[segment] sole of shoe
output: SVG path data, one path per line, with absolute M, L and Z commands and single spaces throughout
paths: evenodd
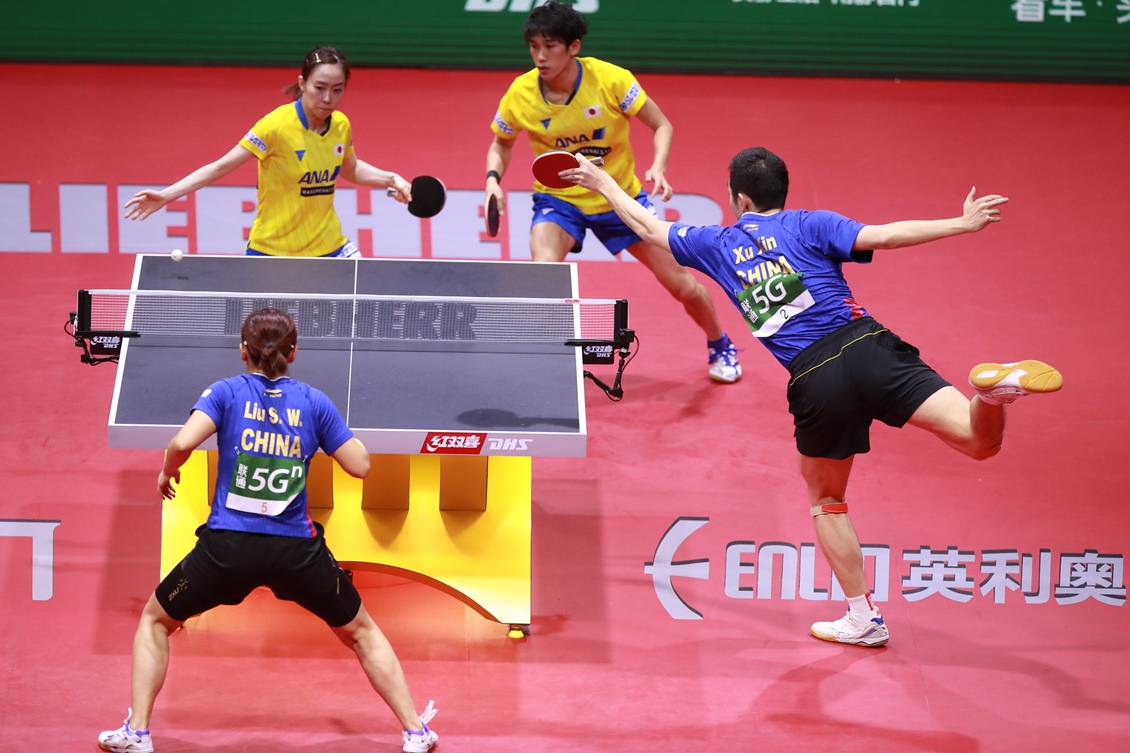
M 877 637 L 871 640 L 847 641 L 840 640 L 831 634 L 822 634 L 816 630 L 816 625 L 822 623 L 816 623 L 810 629 L 810 633 L 815 637 L 821 640 L 829 642 L 840 643 L 846 645 L 857 645 L 865 647 L 879 647 L 885 645 L 889 640 L 889 631 L 882 637 Z M 867 638 L 878 631 L 869 630 L 862 638 Z
M 859 646 L 865 648 L 879 648 L 885 646 L 889 640 L 889 636 L 876 642 L 868 643 L 861 642 L 841 641 L 833 637 L 828 637 L 817 634 L 815 631 L 810 631 L 814 637 L 823 641 L 837 643 L 843 645 L 850 645 Z
M 713 381 L 721 383 L 730 384 L 737 382 L 742 377 L 742 371 L 739 364 L 734 370 L 734 375 L 732 378 L 725 376 L 727 375 L 717 373 L 712 369 L 708 372 L 710 379 Z
M 1008 376 L 1018 371 L 1024 372 L 1019 376 L 1019 385 L 1027 394 L 1056 392 L 1062 387 L 1063 379 L 1059 371 L 1045 363 L 1035 360 L 1026 360 L 1011 364 L 982 363 L 972 369 L 969 380 L 972 386 L 978 389 L 991 389 L 997 386 Z

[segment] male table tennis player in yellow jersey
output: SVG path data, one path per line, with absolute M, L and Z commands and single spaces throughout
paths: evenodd
M 258 194 L 257 211 L 246 248 L 246 255 L 313 257 L 359 256 L 359 249 L 344 234 L 333 206 L 337 178 L 342 177 L 358 185 L 395 189 L 395 199 L 406 204 L 411 198 L 411 185 L 398 174 L 377 168 L 355 157 L 351 125 L 345 114 L 337 110 L 350 76 L 350 66 L 344 55 L 333 47 L 319 46 L 306 55 L 298 80 L 285 90 L 294 100 L 263 116 L 229 153 L 162 190 L 142 190 L 125 204 L 128 219 L 143 219 L 167 204 L 214 182 L 254 157 L 258 160 Z
M 654 183 L 654 193 L 668 200 L 673 192 L 664 175 L 674 128 L 653 100 L 649 98 L 629 71 L 595 58 L 577 58 L 588 21 L 570 5 L 552 1 L 531 10 L 523 30 L 536 68 L 516 78 L 502 99 L 491 127 L 495 136 L 487 155 L 486 202 L 493 196 L 504 211 L 504 194 L 499 183 L 510 162 L 513 144 L 519 131 L 526 131 L 535 156 L 559 149 L 603 159 L 606 170 L 628 194 L 654 213 L 654 209 L 635 172 L 635 162 L 629 139 L 630 118 L 635 115 L 654 132 L 654 160 L 645 177 Z M 530 247 L 534 261 L 562 262 L 570 252 L 580 252 L 586 229 L 590 229 L 613 255 L 625 249 L 642 262 L 703 330 L 708 340 L 709 375 L 716 381 L 732 384 L 742 376 L 736 348 L 722 329 L 708 291 L 685 268 L 676 263 L 670 254 L 644 242 L 616 215 L 602 195 L 574 186 L 556 190 L 535 182 Z

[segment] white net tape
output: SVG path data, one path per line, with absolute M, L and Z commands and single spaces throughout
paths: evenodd
M 215 292 L 90 290 L 90 331 L 136 331 L 142 335 L 196 337 L 239 336 L 244 318 L 256 309 L 273 308 L 285 311 L 295 319 L 300 337 L 351 340 L 421 340 L 503 342 L 563 342 L 570 339 L 615 341 L 617 335 L 616 300 L 584 299 L 487 298 L 309 294 L 268 294 Z

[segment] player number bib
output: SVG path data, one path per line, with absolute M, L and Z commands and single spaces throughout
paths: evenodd
M 760 338 L 772 336 L 794 316 L 814 305 L 814 300 L 801 279 L 801 273 L 794 272 L 776 275 L 761 283 L 737 292 L 741 310 L 753 335 Z
M 305 485 L 305 467 L 302 459 L 253 456 L 241 452 L 237 456 L 228 495 L 225 504 L 230 509 L 269 516 L 278 516 L 301 493 Z

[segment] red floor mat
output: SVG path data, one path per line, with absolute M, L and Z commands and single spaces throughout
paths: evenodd
M 847 270 L 856 295 L 878 319 L 921 348 L 926 360 L 958 386 L 977 361 L 1041 357 L 1064 370 L 1064 390 L 1013 406 L 1003 453 L 985 464 L 964 459 L 920 431 L 875 428 L 872 453 L 858 459 L 850 493 L 859 536 L 885 565 L 890 647 L 871 651 L 817 642 L 807 625 L 843 613 L 827 596 L 828 570 L 817 553 L 810 578 L 804 573 L 814 539 L 784 401 L 785 373 L 745 331 L 739 316 L 715 295 L 727 327 L 744 349 L 745 378 L 733 387 L 709 383 L 701 334 L 639 265 L 584 262 L 578 271 L 585 297 L 627 297 L 642 349 L 625 374 L 625 400 L 615 405 L 588 386 L 589 456 L 534 461 L 534 635 L 523 643 L 441 592 L 388 576 L 358 574 L 365 601 L 403 659 L 418 705 L 436 698 L 441 750 L 666 751 L 727 745 L 736 750 L 873 751 L 1125 750 L 1130 738 L 1123 571 L 1130 517 L 1115 480 L 1130 450 L 1130 404 L 1119 390 L 1130 269 L 1122 244 L 1130 155 L 1120 141 L 1130 117 L 1130 88 L 1096 86 L 640 76 L 678 130 L 670 181 L 724 206 L 725 163 L 741 147 L 764 143 L 785 157 L 794 178 L 789 206 L 834 209 L 868 222 L 956 215 L 970 186 L 1010 196 L 1004 222 L 979 234 L 877 255 L 876 263 Z M 0 740 L 61 750 L 93 750 L 96 732 L 118 724 L 128 703 L 129 646 L 137 614 L 157 579 L 159 509 L 154 486 L 160 453 L 107 449 L 105 426 L 115 366 L 84 367 L 62 328 L 78 288 L 127 287 L 133 260 L 128 254 L 63 254 L 56 243 L 51 253 L 0 253 L 0 307 L 9 349 L 0 369 L 7 399 L 0 445 L 0 520 L 60 521 L 54 533 L 52 597 L 32 599 L 32 539 L 0 537 Z M 354 660 L 314 618 L 258 592 L 246 604 L 194 619 L 174 640 L 170 675 L 152 721 L 160 751 L 392 751 L 398 749 L 395 719 L 372 694 Z M 291 74 L 277 70 L 6 66 L 5 80 L 35 83 L 41 119 L 57 124 L 82 113 L 86 129 L 42 128 L 9 161 L 5 181 L 30 185 L 32 230 L 57 229 L 54 197 L 60 184 L 170 181 L 223 153 L 266 108 Z M 406 173 L 443 172 L 449 188 L 480 188 L 488 120 L 510 74 L 358 70 L 344 104 L 374 164 L 413 155 Z M 660 544 L 680 520 L 702 524 L 677 546 L 669 572 L 675 593 L 702 619 L 675 619 L 656 595 Z

